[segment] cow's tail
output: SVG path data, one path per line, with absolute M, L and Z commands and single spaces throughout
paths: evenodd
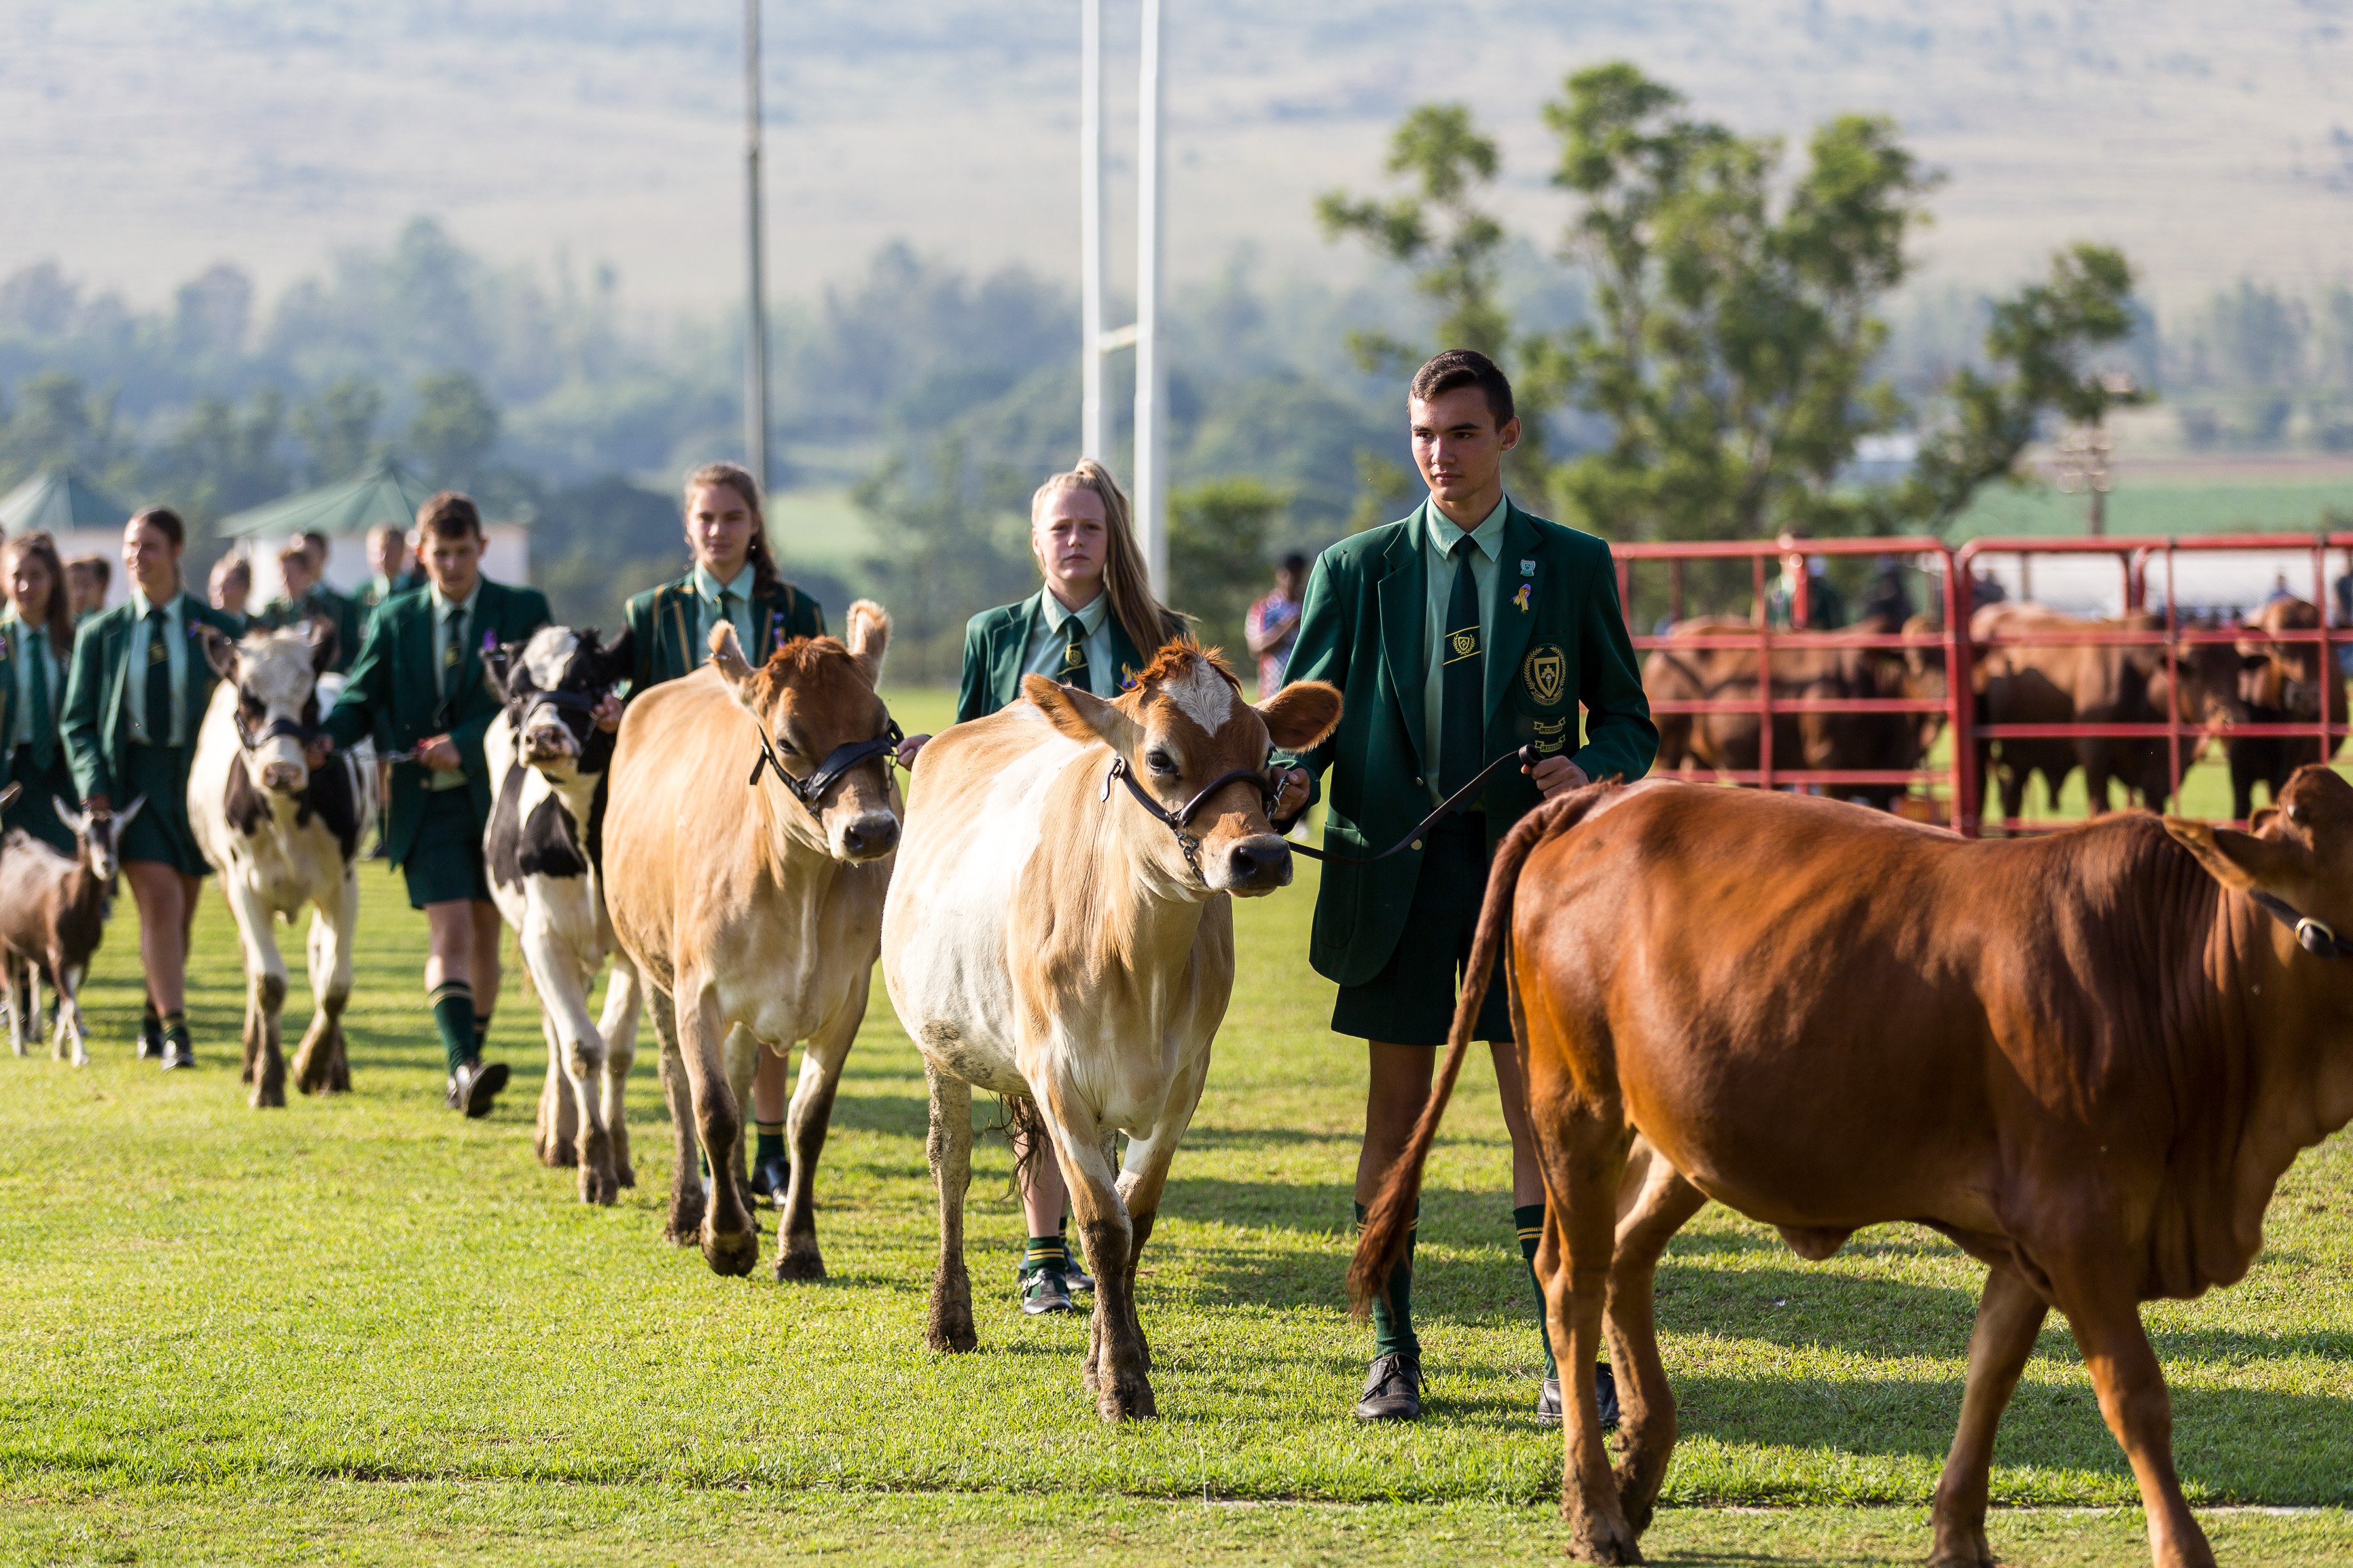
M 1418 1205 L 1426 1161 L 1459 1074 L 1471 1037 L 1508 935 L 1517 880 L 1526 859 L 1542 842 L 1575 827 L 1620 786 L 1615 781 L 1584 786 L 1544 803 L 1516 824 L 1498 847 L 1492 867 L 1465 977 L 1450 1032 L 1447 1047 L 1429 1099 L 1398 1161 L 1387 1173 L 1364 1222 L 1346 1279 L 1353 1314 L 1362 1320 L 1404 1251 Z

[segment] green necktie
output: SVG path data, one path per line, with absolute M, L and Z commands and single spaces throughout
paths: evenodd
M 53 720 L 48 660 L 46 652 L 46 632 L 28 628 L 22 653 L 32 662 L 31 745 L 37 767 L 46 770 L 50 764 L 56 740 Z
M 148 743 L 160 746 L 176 743 L 171 726 L 171 680 L 165 610 L 157 605 L 145 616 L 148 626 L 145 684 L 145 715 Z
M 1079 615 L 1069 615 L 1064 619 L 1065 646 L 1059 678 L 1061 684 L 1092 692 L 1091 673 L 1085 646 L 1086 631 Z
M 463 605 L 453 605 L 445 616 L 446 636 L 439 677 L 440 692 L 445 707 L 454 700 L 460 668 L 464 660 L 466 613 Z
M 1483 723 L 1483 656 L 1476 582 L 1472 566 L 1473 540 L 1465 533 L 1452 549 L 1457 562 L 1442 641 L 1440 787 L 1441 795 L 1449 796 L 1474 778 L 1480 768 Z

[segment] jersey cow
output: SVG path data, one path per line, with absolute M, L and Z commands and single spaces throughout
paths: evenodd
M 1216 657 L 1184 638 L 1163 648 L 1126 696 L 1109 701 L 1030 676 L 1021 703 L 941 733 L 921 752 L 911 790 L 907 837 L 883 927 L 883 968 L 892 1001 L 924 1055 L 930 1101 L 929 1155 L 940 1203 L 941 1245 L 926 1338 L 934 1350 L 967 1352 L 976 1345 L 962 1241 L 975 1088 L 1032 1105 L 1070 1189 L 1097 1288 L 1085 1380 L 1106 1420 L 1153 1415 L 1147 1352 L 1133 1300 L 1137 1258 L 1152 1230 L 1172 1159 L 1198 1103 L 1234 976 L 1230 895 L 1262 896 L 1291 881 L 1292 853 L 1265 816 L 1269 742 L 1295 752 L 1318 744 L 1338 722 L 1340 692 L 1320 681 L 1293 685 L 1254 709 Z M 1130 1139 L 1123 1167 L 1114 1167 L 1112 1140 L 1124 1130 Z
M 1912 1220 L 1936 1228 L 1989 1268 L 1972 1338 L 1959 1427 L 1932 1503 L 1936 1564 L 1991 1564 L 1983 1528 L 1995 1428 L 2051 1307 L 2068 1317 L 2106 1421 L 2137 1475 L 2156 1562 L 2168 1568 L 2214 1562 L 2173 1470 L 2168 1394 L 2137 1305 L 2235 1282 L 2253 1263 L 2274 1185 L 2296 1156 L 2353 1118 L 2353 947 L 2334 932 L 2353 928 L 2353 784 L 2316 765 L 2301 769 L 2254 835 L 2134 812 L 2040 838 L 1970 842 L 1813 800 L 1663 784 L 1581 789 L 1538 808 L 1498 848 L 1471 964 L 1481 976 L 1509 934 L 1509 973 L 1535 1133 L 1552 1205 L 1536 1263 L 1564 1365 L 1589 1363 L 1606 1327 L 1626 1424 L 1614 1477 L 1588 1383 L 1567 1415 L 1563 1510 L 1582 1561 L 1635 1563 L 1676 1431 L 1652 1323 L 1653 1273 L 1668 1237 L 1711 1197 L 1776 1227 L 1803 1258 L 1826 1258 L 1862 1226 Z M 1438 1087 L 1368 1222 L 1349 1279 L 1360 1304 L 1403 1245 L 1426 1156 L 1484 985 L 1467 985 Z
M 488 675 L 504 707 L 484 735 L 485 759 L 496 792 L 485 842 L 485 864 L 493 900 L 512 930 L 539 1000 L 548 1061 L 538 1109 L 534 1147 L 544 1164 L 576 1166 L 581 1201 L 609 1205 L 635 1181 L 626 1125 L 625 1095 L 639 1009 L 637 973 L 626 957 L 616 957 L 600 1020 L 590 1013 L 587 995 L 614 945 L 602 888 L 600 831 L 614 735 L 596 726 L 594 710 L 632 668 L 629 639 L 606 649 L 595 630 L 543 626 L 519 647 L 501 644 L 487 659 Z
M 113 817 L 79 812 L 55 797 L 50 806 L 75 835 L 77 853 L 69 858 L 21 829 L 10 830 L 0 842 L 0 967 L 5 967 L 12 1044 L 16 1056 L 26 1056 L 26 1042 L 41 1034 L 40 987 L 46 982 L 58 999 L 51 1058 L 87 1066 L 87 1030 L 79 1000 L 79 989 L 102 936 L 117 880 L 117 837 L 145 804 L 142 796 Z M 15 798 L 19 787 L 12 784 L 0 793 L 0 808 Z
M 348 1057 L 340 1019 L 351 989 L 358 897 L 354 863 L 357 848 L 378 812 L 373 744 L 321 755 L 315 750 L 322 705 L 332 703 L 342 678 L 323 674 L 335 660 L 338 640 L 332 624 L 322 617 L 300 627 L 253 633 L 236 643 L 208 627 L 203 632 L 206 655 L 221 678 L 201 726 L 189 773 L 188 816 L 200 849 L 219 876 L 240 935 L 248 983 L 242 1069 L 255 1107 L 284 1106 L 287 1071 L 280 1023 L 289 976 L 272 926 L 311 906 L 306 955 L 315 1012 L 293 1062 L 294 1079 L 305 1093 L 327 1093 L 350 1088 Z
M 759 1247 L 744 1168 L 742 1109 L 763 1047 L 786 1053 L 797 1040 L 808 1042 L 786 1120 L 791 1169 L 774 1268 L 778 1279 L 824 1278 L 814 1218 L 814 1178 L 843 1063 L 865 1013 L 901 815 L 891 758 L 898 734 L 877 691 L 890 626 L 881 606 L 861 600 L 849 606 L 846 642 L 828 637 L 790 640 L 756 670 L 746 664 L 733 627 L 723 620 L 713 633 L 710 665 L 633 698 L 617 739 L 603 837 L 605 883 L 616 938 L 646 983 L 678 1148 L 667 1231 L 677 1243 L 698 1237 L 711 1268 L 725 1276 L 749 1272 Z M 697 1135 L 713 1177 L 707 1199 L 695 1170 Z

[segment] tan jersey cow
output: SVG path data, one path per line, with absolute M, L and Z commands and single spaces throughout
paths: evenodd
M 616 938 L 646 983 L 679 1149 L 668 1222 L 672 1240 L 697 1237 L 715 1273 L 748 1273 L 759 1243 L 743 1178 L 742 1108 L 762 1047 L 786 1053 L 796 1040 L 808 1043 L 788 1114 L 791 1173 L 775 1267 L 778 1279 L 824 1277 L 814 1222 L 813 1180 L 843 1061 L 864 1015 L 901 817 L 890 756 L 897 733 L 876 690 L 890 628 L 881 606 L 860 600 L 849 610 L 847 644 L 830 637 L 793 639 L 755 670 L 744 662 L 733 628 L 723 621 L 713 635 L 712 664 L 635 698 L 617 735 L 602 837 L 606 900 Z M 707 1204 L 694 1161 L 697 1131 L 714 1179 Z
M 1154 1414 L 1147 1352 L 1133 1304 L 1136 1257 L 1151 1232 L 1172 1158 L 1199 1097 L 1234 975 L 1230 895 L 1260 896 L 1291 881 L 1290 847 L 1268 825 L 1264 790 L 1269 742 L 1297 752 L 1321 742 L 1339 721 L 1340 692 L 1323 682 L 1296 684 L 1253 709 L 1217 658 L 1183 638 L 1163 648 L 1129 693 L 1111 702 L 1029 676 L 1023 702 L 940 734 L 921 753 L 909 795 L 908 830 L 883 927 L 883 973 L 899 1016 L 924 1054 L 930 1095 L 929 1154 L 941 1204 L 941 1249 L 926 1338 L 935 1350 L 969 1351 L 976 1345 L 962 1241 L 964 1195 L 969 1178 L 972 1089 L 1031 1100 L 1067 1182 L 1098 1286 L 1085 1378 L 1107 1420 Z M 1124 1130 L 1131 1138 L 1123 1170 L 1113 1164 L 1113 1137 Z

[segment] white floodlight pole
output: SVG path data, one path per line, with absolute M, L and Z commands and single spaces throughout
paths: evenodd
M 1163 70 L 1163 0 L 1143 0 L 1142 55 L 1139 114 L 1138 258 L 1134 481 L 1134 519 L 1153 591 L 1166 601 L 1168 575 L 1165 419 L 1167 377 L 1159 338 L 1163 255 L 1164 181 L 1162 85 Z
M 1082 412 L 1081 455 L 1103 461 L 1108 454 L 1103 364 L 1109 352 L 1104 343 L 1104 236 L 1103 202 L 1102 0 L 1082 0 L 1081 170 L 1082 277 Z
M 761 0 L 744 0 L 746 212 L 748 278 L 745 424 L 746 462 L 764 495 L 769 480 L 768 348 L 765 322 L 762 184 L 762 90 Z

